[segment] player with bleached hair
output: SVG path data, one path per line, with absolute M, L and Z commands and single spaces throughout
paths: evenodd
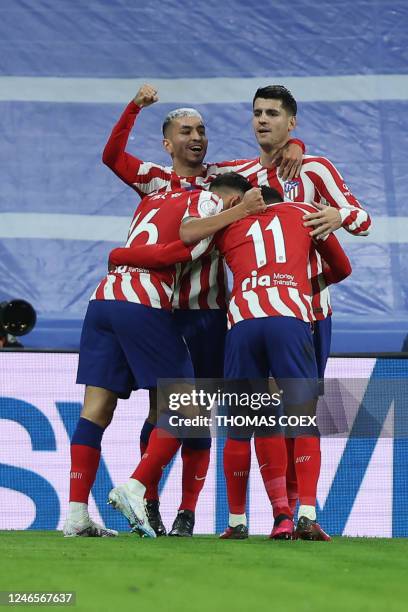
M 189 108 L 175 109 L 166 116 L 163 123 L 163 146 L 172 159 L 172 166 L 164 166 L 143 160 L 130 154 L 126 150 L 128 139 L 135 121 L 141 110 L 158 101 L 157 89 L 147 84 L 141 87 L 116 124 L 104 149 L 103 160 L 118 176 L 142 197 L 152 193 L 194 188 L 207 189 L 210 181 L 217 174 L 231 171 L 237 167 L 237 162 L 204 163 L 208 142 L 203 116 L 195 109 Z M 224 347 L 227 324 L 226 315 L 227 304 L 226 285 L 226 276 L 223 262 L 216 249 L 190 266 L 181 279 L 174 298 L 174 316 L 179 329 L 186 341 L 193 361 L 195 376 L 201 379 L 221 378 L 223 374 Z M 189 536 L 193 533 L 195 508 L 208 470 L 211 438 L 202 438 L 184 442 L 181 453 L 183 463 L 182 498 L 170 535 Z M 292 177 L 301 161 L 303 143 L 288 138 L 282 145 L 279 155 L 283 160 L 281 167 L 285 177 Z M 164 534 L 165 530 L 160 517 L 157 482 L 146 490 L 147 509 L 150 521 L 158 534 Z M 145 452 L 155 421 L 155 393 L 151 392 L 150 397 L 151 409 L 141 432 L 141 453 Z

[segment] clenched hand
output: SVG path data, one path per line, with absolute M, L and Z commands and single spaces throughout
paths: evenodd
M 158 101 L 157 91 L 151 84 L 145 84 L 141 86 L 133 100 L 135 104 L 142 108 L 142 107 L 146 107 Z

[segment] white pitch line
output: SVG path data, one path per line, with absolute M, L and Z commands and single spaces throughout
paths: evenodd
M 0 101 L 18 101 L 72 103 L 126 103 L 133 97 L 142 83 L 149 82 L 157 87 L 159 94 L 159 102 L 177 104 L 250 103 L 255 90 L 259 87 L 274 83 L 283 84 L 291 90 L 299 102 L 318 101 L 326 102 L 343 101 L 408 100 L 408 75 L 403 74 L 383 75 L 353 75 L 345 76 L 281 77 L 272 74 L 268 77 L 234 78 L 221 77 L 215 78 L 162 79 L 149 77 L 130 79 L 46 77 L 22 77 L 4 76 L 0 77 Z
M 96 242 L 101 241 L 120 243 L 124 243 L 126 239 L 131 217 L 116 216 L 32 213 L 0 213 L 0 238 L 43 239 L 86 241 Z M 408 217 L 375 217 L 372 221 L 372 229 L 369 235 L 364 237 L 356 237 L 344 231 L 339 231 L 335 233 L 342 243 L 352 243 L 357 244 L 356 240 L 365 243 L 386 244 L 393 243 L 404 244 L 408 243 Z

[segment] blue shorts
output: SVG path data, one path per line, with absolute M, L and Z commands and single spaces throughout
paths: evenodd
M 271 376 L 277 379 L 284 378 L 317 379 L 318 375 L 314 348 L 310 324 L 293 317 L 264 317 L 244 320 L 234 325 L 228 333 L 226 343 L 225 372 L 225 379 L 264 379 Z
M 311 410 L 315 408 L 315 400 L 317 396 L 317 367 L 310 324 L 292 317 L 267 317 L 244 320 L 234 325 L 226 337 L 225 379 L 236 382 L 238 390 L 247 382 L 252 391 L 260 392 L 265 385 L 265 381 L 271 376 L 275 379 L 279 388 L 283 390 L 283 403 L 286 411 L 291 415 L 293 407 L 302 406 L 310 403 Z M 282 405 L 276 412 L 277 416 L 281 415 Z M 229 391 L 233 390 L 228 383 Z M 232 437 L 237 437 L 233 432 Z
M 77 378 L 77 383 L 101 387 L 112 391 L 122 398 L 128 398 L 133 389 L 156 387 L 158 378 L 187 378 L 191 380 L 194 375 L 190 356 L 186 344 L 177 330 L 171 312 L 125 301 L 111 300 L 93 300 L 89 303 L 82 330 Z
M 323 378 L 328 358 L 330 354 L 332 326 L 332 319 L 330 315 L 327 318 L 317 321 L 313 324 L 313 342 L 314 344 L 319 378 Z
M 313 324 L 313 340 L 318 371 L 319 385 L 319 395 L 324 395 L 324 374 L 330 352 L 332 327 L 332 319 L 330 315 L 327 318 L 317 321 Z
M 174 311 L 173 315 L 179 332 L 184 337 L 190 352 L 196 378 L 223 378 L 225 341 L 227 329 L 227 319 L 226 312 L 222 310 L 183 310 L 179 309 Z

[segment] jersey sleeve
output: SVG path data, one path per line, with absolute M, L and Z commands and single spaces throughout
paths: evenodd
M 139 245 L 128 248 L 121 247 L 113 249 L 109 255 L 109 263 L 118 266 L 126 265 L 130 266 L 150 268 L 160 268 L 179 263 L 183 263 L 192 260 L 192 248 L 184 245 L 183 241 L 179 240 L 166 244 L 161 244 Z
M 142 267 L 150 269 L 157 269 L 180 263 L 190 262 L 212 250 L 212 243 L 211 239 L 205 239 L 194 245 L 187 246 L 180 240 L 165 244 L 137 245 L 129 248 L 121 247 L 113 249 L 109 255 L 109 263 L 116 266 L 127 266 Z
M 102 159 L 104 164 L 108 166 L 117 176 L 127 184 L 135 189 L 141 197 L 156 191 L 166 185 L 169 177 L 169 172 L 165 167 L 149 162 L 145 162 L 138 158 L 126 152 L 126 148 L 130 133 L 134 125 L 136 118 L 140 112 L 141 108 L 132 101 L 128 105 L 113 129 L 104 149 Z
M 314 248 L 318 251 L 324 261 L 323 270 L 323 275 L 324 279 L 319 279 L 319 277 L 315 277 L 311 279 L 313 293 L 319 293 L 324 287 L 334 283 L 338 283 L 348 277 L 352 273 L 352 268 L 349 260 L 338 240 L 334 234 L 330 234 L 325 240 L 318 240 L 313 243 Z M 321 280 L 324 280 L 323 287 Z
M 301 140 L 296 138 L 292 138 L 286 143 L 289 144 L 295 144 L 301 148 L 303 153 L 304 155 L 306 151 L 306 148 L 304 142 Z
M 369 215 L 357 199 L 351 192 L 345 183 L 343 178 L 333 164 L 327 158 L 317 158 L 313 159 L 309 159 L 307 163 L 303 168 L 313 183 L 319 195 L 330 205 L 338 209 L 341 216 L 342 225 L 346 230 L 355 235 L 368 235 L 371 224 L 371 220 Z

